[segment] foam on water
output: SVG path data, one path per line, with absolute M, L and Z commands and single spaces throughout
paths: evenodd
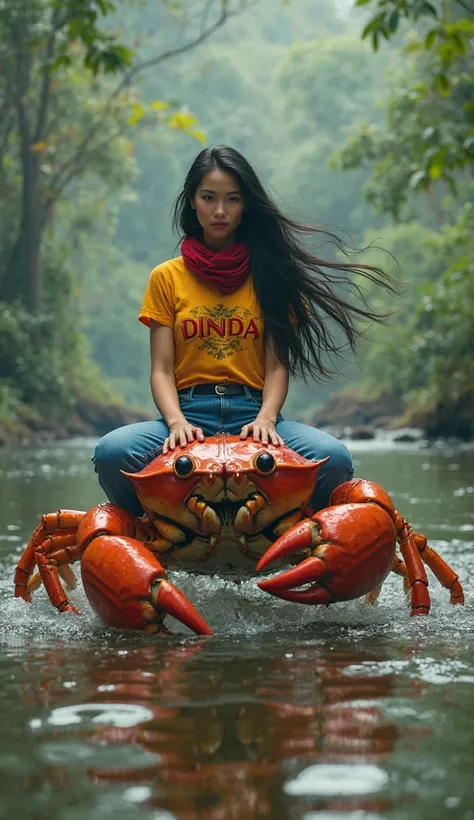
M 267 595 L 256 586 L 256 577 L 236 582 L 215 576 L 198 576 L 179 571 L 170 573 L 169 577 L 199 610 L 218 636 L 243 635 L 247 636 L 299 629 L 328 627 L 350 629 L 355 636 L 373 632 L 397 635 L 402 628 L 405 634 L 439 637 L 449 630 L 451 634 L 467 634 L 474 629 L 474 605 L 468 595 L 465 607 L 452 607 L 449 603 L 449 595 L 434 578 L 430 579 L 431 613 L 430 618 L 411 618 L 402 588 L 401 579 L 391 574 L 386 580 L 377 607 L 367 606 L 360 600 L 323 607 L 315 607 L 292 604 Z M 13 596 L 12 581 L 15 561 L 14 556 L 0 567 L 0 639 L 9 643 L 28 639 L 31 635 L 78 640 L 102 638 L 123 634 L 104 625 L 90 607 L 80 580 L 76 589 L 70 593 L 71 602 L 84 614 L 80 618 L 71 613 L 60 614 L 51 606 L 43 587 L 34 593 L 31 606 Z M 470 542 L 456 542 L 457 549 L 453 549 L 453 542 L 433 541 L 431 545 L 455 565 L 467 591 L 472 582 L 470 560 L 474 544 Z M 175 632 L 190 635 L 188 629 L 172 619 L 168 619 L 168 626 Z

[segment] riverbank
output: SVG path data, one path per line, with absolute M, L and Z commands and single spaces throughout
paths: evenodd
M 342 390 L 332 395 L 327 402 L 315 409 L 309 416 L 307 420 L 311 425 L 326 430 L 339 438 L 351 438 L 357 440 L 374 438 L 381 432 L 392 431 L 394 440 L 407 441 L 423 437 L 429 440 L 454 438 L 464 441 L 474 441 L 474 394 L 464 394 L 458 399 L 433 402 L 431 406 L 416 406 L 407 407 L 399 394 L 385 390 L 376 396 L 367 394 L 359 388 Z
M 142 408 L 133 407 L 121 402 L 102 403 L 90 399 L 80 398 L 68 415 L 61 418 L 45 417 L 40 415 L 31 407 L 23 404 L 14 417 L 0 419 L 0 446 L 36 443 L 52 440 L 67 439 L 73 437 L 99 437 L 116 428 L 137 422 L 152 420 L 154 414 Z
M 366 395 L 361 389 L 345 389 L 332 395 L 326 403 L 310 411 L 304 420 L 312 426 L 326 430 L 338 438 L 357 440 L 369 440 L 388 432 L 393 441 L 408 442 L 425 438 L 429 440 L 454 438 L 466 441 L 474 441 L 474 394 L 467 400 L 465 395 L 458 403 L 441 403 L 431 408 L 407 410 L 400 396 L 386 391 L 375 397 Z M 73 437 L 99 437 L 118 427 L 137 422 L 150 420 L 155 417 L 152 412 L 120 402 L 101 403 L 90 399 L 81 398 L 67 417 L 59 419 L 40 417 L 32 407 L 23 406 L 15 417 L 0 420 L 0 446 L 65 439 Z

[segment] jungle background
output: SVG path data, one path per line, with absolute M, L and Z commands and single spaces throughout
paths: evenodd
M 0 442 L 40 435 L 102 434 L 113 427 L 154 414 L 149 389 L 148 333 L 136 319 L 151 268 L 177 253 L 169 214 L 191 161 L 204 144 L 230 143 L 245 154 L 283 208 L 302 220 L 338 233 L 351 247 L 367 249 L 355 258 L 379 265 L 407 285 L 400 300 L 369 287 L 365 292 L 372 305 L 393 315 L 386 326 L 371 330 L 355 362 L 349 354 L 340 374 L 326 384 L 292 384 L 285 413 L 316 424 L 420 425 L 427 435 L 472 438 L 474 431 L 474 252 L 473 229 L 474 90 L 473 77 L 474 2 L 404 0 L 142 0 L 7 0 L 0 8 Z M 340 255 L 336 246 L 320 241 L 318 254 L 329 259 Z

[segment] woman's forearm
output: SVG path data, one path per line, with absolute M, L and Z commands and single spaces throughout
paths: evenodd
M 260 418 L 264 418 L 275 423 L 278 415 L 285 401 L 288 390 L 289 378 L 287 369 L 279 363 L 270 369 L 265 375 L 262 406 L 258 415 Z
M 175 374 L 164 371 L 157 370 L 152 373 L 150 381 L 153 399 L 157 408 L 166 424 L 170 427 L 179 422 L 185 421 L 185 418 L 181 410 L 174 375 Z

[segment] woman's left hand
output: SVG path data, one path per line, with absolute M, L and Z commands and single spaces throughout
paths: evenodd
M 268 444 L 270 442 L 276 446 L 284 445 L 283 439 L 278 435 L 275 429 L 275 424 L 272 420 L 258 415 L 254 422 L 243 426 L 240 435 L 240 439 L 247 439 L 252 433 L 253 441 L 260 441 L 264 444 Z

